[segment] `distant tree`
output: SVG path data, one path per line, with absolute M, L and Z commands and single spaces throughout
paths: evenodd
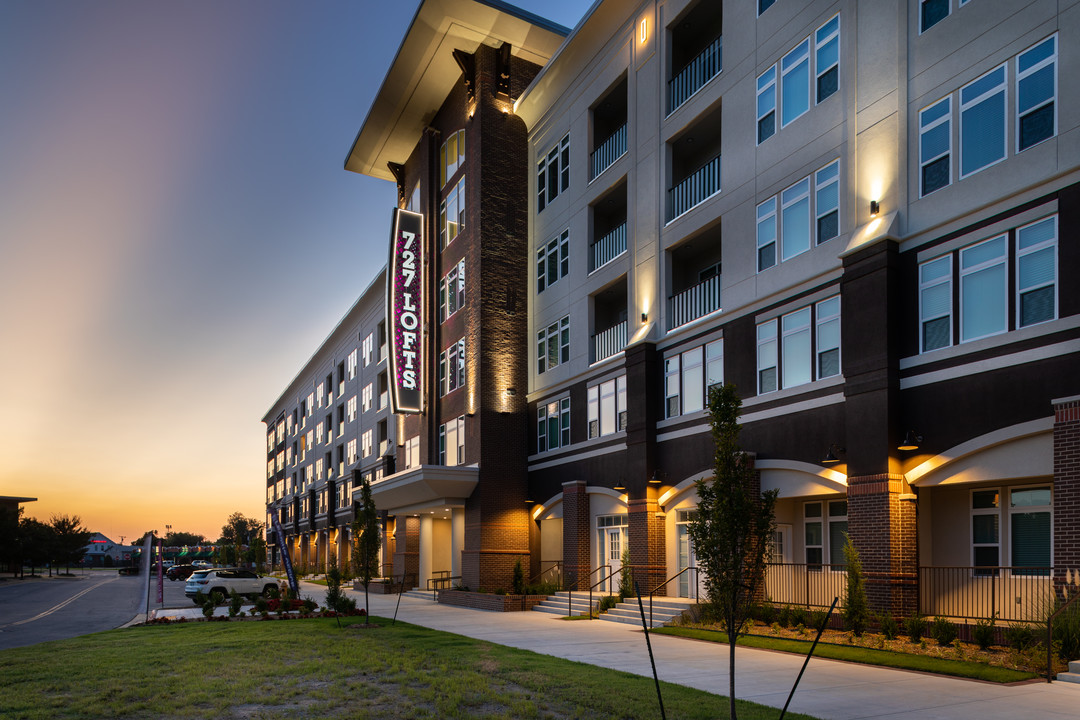
M 254 563 L 257 572 L 263 572 L 267 557 L 267 549 L 264 535 L 260 529 L 258 536 L 253 536 L 250 542 L 247 557 L 248 562 Z
M 738 442 L 741 402 L 733 385 L 725 384 L 709 388 L 709 409 L 711 430 L 715 448 L 713 477 L 698 480 L 696 485 L 699 498 L 697 511 L 688 528 L 698 563 L 704 576 L 708 599 L 721 621 L 729 641 L 729 718 L 736 719 L 735 690 L 735 647 L 743 626 L 749 616 L 764 575 L 770 541 L 775 529 L 774 510 L 778 490 L 758 494 L 753 491 L 755 476 L 749 457 L 740 451 Z
M 56 565 L 63 563 L 69 572 L 71 564 L 81 562 L 86 552 L 86 547 L 94 533 L 81 526 L 81 520 L 79 516 L 55 515 L 50 518 L 49 525 L 53 531 L 55 544 L 53 551 L 54 556 L 53 561 Z
M 21 530 L 21 516 L 25 509 L 20 506 L 11 507 L 5 506 L 0 508 L 0 564 L 5 566 L 10 565 L 14 567 L 16 573 L 20 572 L 23 558 Z
M 53 546 L 55 542 L 55 533 L 51 527 L 33 518 L 27 518 L 20 521 L 20 532 L 22 540 L 24 560 L 30 564 L 32 576 L 38 566 L 43 566 L 50 562 L 54 556 Z
M 221 531 L 221 535 L 218 541 L 219 546 L 231 546 L 227 556 L 234 557 L 237 564 L 241 562 L 241 546 L 249 544 L 251 540 L 261 534 L 263 525 L 257 520 L 243 516 L 241 512 L 235 512 L 228 517 Z
M 369 587 L 371 580 L 379 574 L 379 564 L 380 532 L 377 510 L 372 497 L 370 479 L 365 475 L 361 482 L 360 506 L 352 525 L 353 544 L 352 561 L 356 576 L 364 587 L 365 597 L 365 616 L 370 623 Z
M 206 538 L 201 534 L 186 532 L 169 532 L 164 539 L 164 544 L 169 547 L 192 546 L 202 545 L 206 542 Z

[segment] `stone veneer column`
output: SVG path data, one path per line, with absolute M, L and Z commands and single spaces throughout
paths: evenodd
M 1053 434 L 1054 449 L 1053 514 L 1052 522 L 1054 555 L 1052 559 L 1058 582 L 1062 582 L 1066 570 L 1080 571 L 1080 396 L 1053 400 L 1055 420 Z
M 563 575 L 565 587 L 569 589 L 579 589 L 578 584 L 580 580 L 587 578 L 591 570 L 590 555 L 590 503 L 585 481 L 576 481 L 563 484 Z
M 658 505 L 655 490 L 650 489 L 646 498 L 628 499 L 628 544 L 630 551 L 630 563 L 639 592 L 646 594 L 666 579 L 665 528 L 665 520 L 663 516 L 657 517 Z M 656 595 L 667 596 L 667 587 L 658 588 Z
M 853 542 L 859 551 L 866 580 L 866 590 L 870 606 L 874 611 L 889 612 L 897 617 L 906 617 L 918 610 L 918 569 L 916 499 L 902 475 L 880 474 L 848 478 L 848 531 Z
M 420 523 L 419 518 L 397 516 L 395 524 L 395 545 L 393 565 L 396 572 L 408 575 L 413 582 L 419 583 L 419 555 Z

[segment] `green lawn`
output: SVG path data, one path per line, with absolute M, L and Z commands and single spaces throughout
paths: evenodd
M 653 680 L 409 625 L 376 618 L 381 628 L 338 627 L 333 619 L 196 623 L 135 627 L 0 652 L 4 688 L 0 695 L 0 716 L 8 720 L 27 718 L 278 718 L 657 718 L 659 714 Z M 664 683 L 662 687 L 668 719 L 727 717 L 725 697 Z M 741 719 L 776 718 L 777 709 L 740 702 Z
M 1036 678 L 1036 674 L 981 663 L 947 659 L 914 654 L 908 654 L 876 649 L 825 643 L 818 643 L 814 656 L 860 663 L 1004 683 L 1021 681 Z M 762 648 L 806 655 L 812 645 L 811 641 L 804 641 L 755 635 L 744 635 L 739 638 L 738 644 L 750 647 Z M 677 627 L 656 628 L 653 632 L 727 644 L 727 634 L 713 630 Z

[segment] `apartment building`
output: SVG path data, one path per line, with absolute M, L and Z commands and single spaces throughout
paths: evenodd
M 438 586 L 507 587 L 513 563 L 523 561 L 529 577 L 558 572 L 572 586 L 585 587 L 620 569 L 626 548 L 639 585 L 686 598 L 701 592 L 687 527 L 696 507 L 695 481 L 711 474 L 712 448 L 704 405 L 710 385 L 734 382 L 743 400 L 741 446 L 755 457 L 761 488 L 780 491 L 768 592 L 776 601 L 827 605 L 843 585 L 845 534 L 859 547 L 877 610 L 1022 618 L 1070 568 L 1080 568 L 1080 362 L 1080 291 L 1067 279 L 1080 263 L 1080 98 L 1067 79 L 1080 62 L 1080 2 L 979 0 L 666 0 L 597 2 L 572 32 L 494 0 L 424 0 L 347 157 L 346 169 L 394 181 L 398 190 L 390 265 L 268 413 L 268 504 L 291 528 L 295 557 L 323 562 L 351 511 L 340 504 L 320 521 L 318 492 L 354 469 L 373 474 L 375 503 L 385 516 L 384 573 Z M 319 387 L 367 332 L 390 346 L 372 370 L 386 375 L 385 447 L 306 485 L 291 444 L 311 431 L 297 426 Z M 358 439 L 370 428 L 362 412 L 352 436 Z
M 1078 265 L 1076 236 L 1080 230 L 1080 97 L 1068 79 L 1080 60 L 1080 3 L 941 0 L 894 2 L 831 0 L 609 2 L 597 3 L 513 107 L 529 128 L 530 199 L 529 216 L 529 485 L 540 542 L 539 563 L 584 586 L 621 567 L 624 547 L 641 585 L 658 585 L 695 563 L 686 528 L 696 505 L 695 481 L 711 474 L 712 448 L 704 405 L 710 385 L 734 382 L 743 400 L 741 447 L 755 455 L 762 488 L 780 490 L 768 593 L 779 601 L 827 605 L 843 584 L 845 533 L 861 551 L 874 606 L 898 612 L 949 613 L 948 602 L 996 604 L 1000 617 L 1030 603 L 1031 588 L 1080 565 L 1077 464 L 1079 292 L 1067 279 Z M 660 591 L 691 597 L 698 591 L 693 572 L 686 572 Z
M 348 563 L 354 492 L 362 475 L 376 483 L 395 470 L 396 426 L 389 412 L 384 274 L 376 277 L 263 416 L 267 434 L 266 528 L 270 562 L 277 565 L 286 551 L 294 565 L 324 570 L 332 562 L 341 567 Z M 287 547 L 281 548 L 273 531 L 274 515 L 280 523 Z

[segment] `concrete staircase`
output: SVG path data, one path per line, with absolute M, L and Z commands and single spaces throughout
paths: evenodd
M 402 597 L 407 597 L 414 598 L 431 602 L 435 602 L 434 593 L 430 590 L 425 590 L 419 587 L 415 587 L 402 593 Z
M 1070 671 L 1057 674 L 1057 680 L 1063 682 L 1067 682 L 1080 684 L 1080 660 L 1068 662 L 1069 670 Z
M 661 626 L 679 616 L 693 605 L 697 601 L 681 598 L 673 598 L 655 597 L 652 602 L 652 627 Z M 599 615 L 599 619 L 607 621 L 641 626 L 641 617 L 637 598 L 631 598 Z M 568 616 L 568 604 L 567 591 L 548 596 L 541 604 L 531 609 L 563 617 Z M 572 615 L 586 615 L 589 610 L 589 594 L 585 592 L 573 592 L 570 609 Z M 601 596 L 594 593 L 592 609 L 595 613 Z M 650 607 L 649 598 L 644 598 L 643 603 L 647 619 Z

